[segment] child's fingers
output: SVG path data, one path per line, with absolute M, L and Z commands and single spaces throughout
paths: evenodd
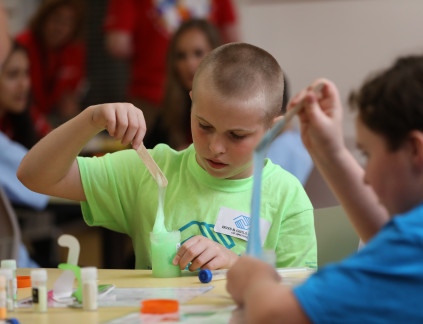
M 303 100 L 304 97 L 306 93 L 306 90 L 304 89 L 295 95 L 289 102 L 287 107 L 287 111 L 288 111 L 294 107 L 296 105 Z
M 218 255 L 213 255 L 208 262 L 204 263 L 201 265 L 201 269 L 207 269 L 211 270 L 222 269 L 220 268 L 227 266 L 223 263 L 223 259 Z
M 322 83 L 325 85 L 324 86 L 321 91 L 324 98 L 330 97 L 336 100 L 337 99 L 339 98 L 339 93 L 338 93 L 336 85 L 331 81 L 327 79 L 319 79 L 314 82 L 316 83 Z
M 304 105 L 303 114 L 307 116 L 308 117 L 306 117 L 308 121 L 314 121 L 321 120 L 325 118 L 327 118 L 320 105 L 319 106 L 317 95 L 313 92 L 308 92 L 305 97 L 304 100 Z
M 114 109 L 109 108 L 111 107 L 106 107 L 104 110 L 104 117 L 106 121 L 106 128 L 110 136 L 114 136 L 116 131 L 116 117 Z
M 128 127 L 128 122 L 129 124 L 128 118 L 128 114 L 127 107 L 126 107 L 122 105 L 118 105 L 116 108 L 115 112 L 116 116 L 116 124 L 117 122 L 116 130 L 114 136 L 114 138 L 119 140 L 122 139 Z
M 138 110 L 137 108 L 136 113 L 139 125 L 139 127 L 132 141 L 132 145 L 134 149 L 138 149 L 138 148 L 141 144 L 144 138 L 146 130 L 146 126 L 144 117 L 142 112 L 139 108 Z
M 205 247 L 199 240 L 197 236 L 195 236 L 185 242 L 179 249 L 172 263 L 177 266 L 178 262 L 181 269 L 185 269 L 189 263 L 193 260 L 200 254 L 204 251 Z
M 200 268 L 203 269 L 203 267 L 207 265 L 208 269 L 212 270 L 217 269 L 215 268 L 217 267 L 213 268 L 213 264 L 209 264 L 211 263 L 219 256 L 217 255 L 215 250 L 211 248 L 207 248 L 195 258 L 189 268 L 190 271 L 194 271 Z
M 341 103 L 338 89 L 334 83 L 328 79 L 320 78 L 313 82 L 312 87 L 316 87 L 319 84 L 323 84 L 323 88 L 321 90 L 319 95 L 317 96 L 319 101 L 321 104 L 320 105 L 323 111 L 330 111 L 333 107 L 342 105 L 341 104 Z
M 140 126 L 139 121 L 137 117 L 137 115 L 135 111 L 136 108 L 132 108 L 134 109 L 129 109 L 127 114 L 128 120 L 128 125 L 121 142 L 124 146 L 132 142 Z

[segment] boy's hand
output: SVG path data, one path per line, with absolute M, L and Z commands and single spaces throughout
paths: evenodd
M 273 284 L 279 282 L 281 278 L 273 267 L 267 263 L 251 257 L 244 256 L 239 258 L 237 262 L 231 267 L 227 274 L 227 282 L 226 286 L 227 290 L 232 296 L 235 302 L 239 305 L 243 305 L 243 302 L 246 295 L 246 291 L 256 285 L 260 285 L 266 282 Z
M 342 105 L 339 96 L 338 88 L 330 81 L 325 79 L 317 79 L 312 85 L 295 96 L 290 102 L 288 106 L 288 110 L 304 98 L 304 108 L 299 113 L 302 139 L 304 144 L 312 156 L 324 158 L 329 157 L 338 152 L 344 147 L 342 127 Z M 312 89 L 319 83 L 324 84 L 320 94 L 316 94 Z
M 231 251 L 220 244 L 213 241 L 201 235 L 197 235 L 186 241 L 180 248 L 173 260 L 174 265 L 179 265 L 180 269 L 185 269 L 190 262 L 192 262 L 189 268 L 190 271 L 194 271 L 200 268 L 213 270 L 223 268 L 230 268 L 236 261 L 239 257 L 237 254 Z
M 134 149 L 138 148 L 142 142 L 146 131 L 146 125 L 142 111 L 130 103 L 111 103 L 107 104 L 102 104 L 90 107 L 92 110 L 92 121 L 95 126 L 107 130 L 111 136 L 118 140 L 124 145 L 131 143 Z

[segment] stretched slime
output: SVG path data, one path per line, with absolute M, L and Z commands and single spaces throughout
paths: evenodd
M 251 225 L 250 227 L 246 251 L 247 255 L 266 261 L 263 255 L 263 251 L 260 238 L 260 224 L 259 220 L 260 214 L 261 189 L 262 177 L 262 172 L 264 164 L 264 160 L 269 147 L 274 139 L 284 131 L 288 123 L 303 107 L 303 100 L 302 100 L 296 105 L 264 135 L 262 139 L 259 143 L 254 152 L 253 159 L 254 166 L 253 177 L 253 187 L 251 205 Z M 323 84 L 317 84 L 313 89 L 317 94 L 323 89 Z
M 180 245 L 180 232 L 176 231 L 168 232 L 164 224 L 164 203 L 166 188 L 163 184 L 160 177 L 156 176 L 155 179 L 158 185 L 158 206 L 155 223 L 154 222 L 153 230 L 150 235 L 152 262 L 152 271 L 153 277 L 167 278 L 170 277 L 176 277 L 181 275 L 181 271 L 179 267 L 172 264 L 172 261 Z

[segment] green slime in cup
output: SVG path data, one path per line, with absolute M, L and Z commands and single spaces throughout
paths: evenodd
M 160 177 L 155 177 L 158 185 L 158 206 L 155 223 L 154 224 L 153 230 L 150 235 L 152 262 L 152 271 L 153 277 L 167 278 L 172 277 L 177 277 L 181 275 L 181 271 L 179 267 L 172 264 L 172 261 L 180 245 L 180 231 L 176 231 L 168 232 L 165 227 L 164 222 L 164 200 L 166 189 L 161 182 Z

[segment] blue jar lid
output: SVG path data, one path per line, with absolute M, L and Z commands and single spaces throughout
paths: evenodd
M 205 283 L 207 283 L 211 281 L 212 279 L 212 272 L 208 269 L 204 269 L 199 272 L 199 278 L 200 282 Z

